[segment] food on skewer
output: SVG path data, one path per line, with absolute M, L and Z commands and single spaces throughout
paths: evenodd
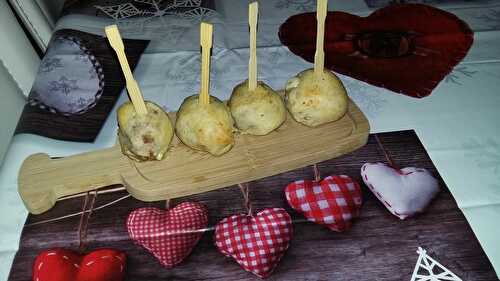
M 288 81 L 285 88 L 287 108 L 295 120 L 305 125 L 313 127 L 340 119 L 347 112 L 348 100 L 346 91 L 340 80 L 331 72 L 324 69 L 324 31 L 328 0 L 317 0 L 317 10 L 316 14 L 317 20 L 317 36 L 314 69 L 309 69 L 302 72 Z
M 348 104 L 348 99 L 346 91 L 341 81 L 331 72 L 325 69 L 322 76 L 316 75 L 313 69 L 308 69 L 298 74 L 287 82 L 285 89 L 286 95 L 286 103 L 287 107 L 294 119 L 298 122 L 308 126 L 313 127 L 340 119 L 346 113 Z
M 286 120 L 286 108 L 281 96 L 277 94 L 274 90 L 264 83 L 257 80 L 256 34 L 257 32 L 258 2 L 254 2 L 249 5 L 250 44 L 250 55 L 248 71 L 249 75 L 248 79 L 234 88 L 228 104 L 237 127 L 243 134 L 260 135 L 266 135 L 280 126 Z
M 227 106 L 218 99 L 209 95 L 210 50 L 212 45 L 212 32 L 213 28 L 211 24 L 201 23 L 201 33 L 202 59 L 201 89 L 199 95 L 194 95 L 189 97 L 184 100 L 177 114 L 177 118 L 175 128 L 177 135 L 183 143 L 192 148 L 198 150 L 206 151 L 213 155 L 218 156 L 223 154 L 230 150 L 234 144 L 233 128 L 234 122 Z
M 130 158 L 138 161 L 153 160 L 162 160 L 165 156 L 174 134 L 174 130 L 167 113 L 159 106 L 151 102 L 146 101 L 147 114 L 137 114 L 131 102 L 127 102 L 120 106 L 117 112 L 117 117 L 119 126 L 118 135 L 121 148 L 123 153 Z
M 213 155 L 218 156 L 223 154 L 231 149 L 234 146 L 233 127 L 234 122 L 226 105 L 215 97 L 210 97 L 210 103 L 206 105 L 201 104 L 198 95 L 193 95 L 184 100 L 177 114 L 177 120 L 175 126 L 177 135 L 183 143 L 192 148 L 198 150 L 206 151 Z
M 117 112 L 117 119 L 119 127 L 118 133 L 118 137 L 122 151 L 125 155 L 132 159 L 137 161 L 156 160 L 162 160 L 166 153 L 173 137 L 174 132 L 172 124 L 167 113 L 159 106 L 151 102 L 144 101 L 138 85 L 133 76 L 124 51 L 124 46 L 118 29 L 116 25 L 112 25 L 105 28 L 105 32 L 110 43 L 117 55 L 126 80 L 126 85 L 131 101 L 127 102 L 120 106 Z
M 243 134 L 260 135 L 266 135 L 280 126 L 286 119 L 286 109 L 285 104 L 281 96 L 263 82 L 259 81 L 255 90 L 249 91 L 248 80 L 235 87 L 228 104 L 237 127 Z

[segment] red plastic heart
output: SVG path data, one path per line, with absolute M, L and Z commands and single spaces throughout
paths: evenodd
M 153 254 L 159 260 L 161 264 L 168 268 L 172 268 L 181 262 L 188 256 L 203 234 L 208 224 L 208 212 L 206 208 L 203 204 L 192 202 L 184 202 L 169 210 L 164 210 L 150 207 L 137 209 L 130 213 L 127 220 L 127 227 L 130 238 Z
M 325 66 L 335 71 L 378 86 L 406 95 L 419 98 L 428 96 L 444 77 L 465 57 L 473 42 L 473 33 L 467 24 L 451 13 L 430 6 L 419 4 L 394 4 L 376 11 L 367 17 L 361 17 L 342 12 L 329 12 L 325 24 Z M 279 38 L 292 52 L 310 62 L 314 61 L 316 34 L 316 16 L 313 12 L 291 16 L 280 28 Z
M 352 224 L 352 220 L 359 216 L 362 203 L 362 194 L 359 184 L 349 177 L 344 175 L 338 176 L 329 176 L 319 182 L 307 180 L 296 181 L 288 185 L 285 189 L 285 195 L 288 202 L 291 207 L 305 216 L 308 220 L 318 224 L 323 225 L 334 231 L 341 232 L 350 228 Z
M 253 216 L 249 216 L 245 214 L 235 215 L 224 219 L 218 223 L 215 229 L 215 243 L 221 253 L 232 258 L 244 269 L 262 278 L 268 277 L 276 267 L 288 248 L 292 235 L 292 222 L 288 213 L 283 208 L 273 208 L 271 209 L 265 209 Z
M 124 280 L 126 260 L 126 255 L 122 252 L 111 249 L 102 249 L 94 251 L 84 256 L 70 250 L 59 248 L 44 251 L 38 255 L 33 266 L 32 281 L 119 281 Z

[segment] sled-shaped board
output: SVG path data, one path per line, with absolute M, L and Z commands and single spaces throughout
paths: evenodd
M 366 144 L 369 132 L 369 121 L 351 100 L 346 115 L 338 121 L 311 128 L 298 123 L 289 115 L 283 125 L 275 131 L 265 136 L 235 135 L 235 146 L 227 153 L 218 157 L 188 148 L 175 136 L 165 159 L 160 161 L 134 162 L 123 155 L 118 144 L 110 148 L 94 151 L 52 160 L 48 154 L 34 154 L 27 158 L 22 165 L 18 178 L 19 192 L 27 209 L 35 215 L 49 210 L 59 198 L 117 184 L 123 184 L 131 195 L 140 200 L 153 201 L 169 199 L 208 191 L 273 175 L 333 158 L 350 152 Z M 175 118 L 175 112 L 170 115 Z

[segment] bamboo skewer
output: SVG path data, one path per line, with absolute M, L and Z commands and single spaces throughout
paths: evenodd
M 254 2 L 249 5 L 249 15 L 250 37 L 250 52 L 249 65 L 248 72 L 249 70 L 248 86 L 250 91 L 254 91 L 257 86 L 257 64 L 256 45 L 257 29 L 258 7 L 258 2 Z
M 112 25 L 105 27 L 105 32 L 110 43 L 117 55 L 123 72 L 126 80 L 126 87 L 131 101 L 137 114 L 142 115 L 147 114 L 146 106 L 142 95 L 138 85 L 132 74 L 128 61 L 125 54 L 123 41 L 116 25 Z
M 201 88 L 199 96 L 199 102 L 204 105 L 208 105 L 210 102 L 209 88 L 210 62 L 210 52 L 212 45 L 212 40 L 213 26 L 210 24 L 202 22 L 200 28 L 200 42 L 202 49 L 202 54 L 201 77 Z
M 322 74 L 324 69 L 324 36 L 325 22 L 327 10 L 328 0 L 317 0 L 317 11 L 316 15 L 317 21 L 317 33 L 316 48 L 314 64 L 314 71 L 317 76 Z

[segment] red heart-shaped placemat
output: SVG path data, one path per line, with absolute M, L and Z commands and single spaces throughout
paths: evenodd
M 399 93 L 418 98 L 430 95 L 432 91 L 447 74 L 464 58 L 473 42 L 473 33 L 467 24 L 451 13 L 430 6 L 419 4 L 394 4 L 376 11 L 367 17 L 361 17 L 342 12 L 329 12 L 325 24 L 325 65 L 335 71 Z M 314 61 L 316 37 L 316 13 L 305 13 L 290 17 L 280 28 L 279 35 L 281 42 L 295 54 L 310 62 Z
M 184 202 L 169 210 L 163 210 L 156 208 L 148 207 L 135 210 L 129 214 L 127 221 L 127 227 L 130 238 L 153 254 L 159 260 L 161 264 L 168 268 L 172 268 L 181 262 L 184 258 L 188 256 L 203 234 L 208 224 L 208 212 L 206 208 L 203 204 L 192 202 Z
M 401 219 L 413 216 L 424 211 L 427 206 L 439 191 L 439 183 L 428 170 L 422 168 L 408 167 L 400 169 L 394 168 L 384 163 L 365 163 L 361 169 L 361 175 L 366 185 L 391 213 Z
M 245 214 L 235 215 L 224 219 L 218 223 L 215 229 L 215 243 L 221 253 L 227 256 L 235 259 L 238 264 L 244 269 L 262 278 L 268 277 L 276 267 L 288 248 L 292 235 L 292 222 L 288 213 L 283 208 L 273 208 L 271 209 L 265 209 L 253 216 L 249 216 Z
M 288 202 L 291 207 L 305 216 L 308 220 L 318 224 L 323 225 L 334 231 L 342 232 L 350 228 L 353 219 L 359 216 L 360 210 L 362 203 L 362 194 L 359 184 L 346 175 L 329 176 L 320 181 L 300 180 L 289 184 L 285 189 L 285 195 Z
M 33 266 L 32 276 L 34 281 L 120 281 L 124 279 L 125 273 L 126 257 L 124 253 L 111 249 L 104 249 L 96 250 L 88 254 L 83 256 L 73 251 L 59 248 L 44 251 L 38 255 Z

